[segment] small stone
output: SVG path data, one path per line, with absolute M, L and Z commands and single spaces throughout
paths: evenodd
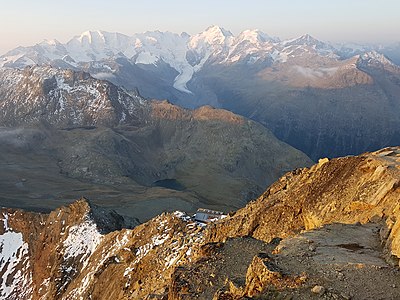
M 301 275 L 299 279 L 301 282 L 305 282 L 306 281 L 308 277 L 307 276 L 303 274 L 304 275 Z
M 344 275 L 343 273 L 339 272 L 337 273 L 337 277 L 339 280 L 343 280 L 345 276 Z
M 341 297 L 346 300 L 351 300 L 352 298 L 352 296 L 346 293 L 341 293 Z
M 329 162 L 329 159 L 327 158 L 321 158 L 320 160 L 319 158 L 318 165 L 321 166 L 324 164 Z
M 334 300 L 339 299 L 339 295 L 338 295 L 334 293 L 332 294 L 331 295 L 332 299 L 336 299 Z
M 396 288 L 396 284 L 392 284 L 392 287 L 395 288 Z
M 325 288 L 323 286 L 318 285 L 314 286 L 311 290 L 311 292 L 317 294 L 321 295 L 325 293 Z
M 316 250 L 316 246 L 314 245 L 309 245 L 308 249 L 310 250 L 308 251 L 314 252 Z

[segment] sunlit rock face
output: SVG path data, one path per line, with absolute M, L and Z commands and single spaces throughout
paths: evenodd
M 395 147 L 357 156 L 330 160 L 325 159 L 308 169 L 301 169 L 288 173 L 275 183 L 259 198 L 221 220 L 205 224 L 199 223 L 183 212 L 164 213 L 139 226 L 137 221 L 89 204 L 83 199 L 47 214 L 32 213 L 11 209 L 2 209 L 0 226 L 2 296 L 8 299 L 124 299 L 240 299 L 246 297 L 291 297 L 295 299 L 312 299 L 317 294 L 333 297 L 360 299 L 380 297 L 394 299 L 400 296 L 397 286 L 400 282 L 398 260 L 400 256 L 397 213 L 399 208 L 400 149 Z

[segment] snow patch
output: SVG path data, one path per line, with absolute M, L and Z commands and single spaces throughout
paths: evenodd
M 2 60 L 0 62 L 0 67 L 4 67 L 7 64 L 14 63 L 18 60 L 25 56 L 25 53 L 19 53 L 19 54 L 7 56 L 2 58 Z
M 151 64 L 155 65 L 159 59 L 157 56 L 151 53 L 147 52 L 141 52 L 138 56 L 135 61 L 136 64 Z
M 188 222 L 192 220 L 192 218 L 184 212 L 180 211 L 176 211 L 172 213 L 174 214 L 173 215 L 178 218 L 182 219 L 183 221 Z
M 90 75 L 94 76 L 92 77 L 100 80 L 110 80 L 115 79 L 115 75 L 111 73 L 105 72 L 98 72 L 100 73 L 94 73 Z
M 326 68 L 314 68 L 316 69 L 299 66 L 298 65 L 293 67 L 293 69 L 305 77 L 313 79 L 326 77 L 328 76 L 332 76 L 338 69 L 338 67 Z
M 101 242 L 103 237 L 98 230 L 96 225 L 90 217 L 86 215 L 84 221 L 77 225 L 70 227 L 68 231 L 68 235 L 66 239 L 63 243 L 64 249 L 64 260 L 73 259 L 81 256 L 80 260 L 83 264 L 82 269 L 84 269 L 87 264 L 90 257 L 96 249 Z
M 76 289 L 72 290 L 69 294 L 65 296 L 65 299 L 86 299 L 81 295 L 84 295 L 89 287 L 90 283 L 93 282 L 93 278 L 99 268 L 103 267 L 104 263 L 111 257 L 116 255 L 117 251 L 124 249 L 129 241 L 129 237 L 133 231 L 127 229 L 122 235 L 118 235 L 113 242 L 109 248 L 104 248 L 98 256 L 98 260 L 87 266 L 86 270 L 83 268 L 86 272 L 85 276 L 81 280 L 81 285 Z
M 8 213 L 3 213 L 4 234 L 0 235 L 0 272 L 2 275 L 0 289 L 0 299 L 30 299 L 32 292 L 32 274 L 29 268 L 30 266 L 28 252 L 28 244 L 24 242 L 22 233 L 12 231 L 8 224 Z

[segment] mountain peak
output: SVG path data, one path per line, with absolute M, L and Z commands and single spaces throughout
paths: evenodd
M 268 298 L 272 287 L 279 298 L 298 294 L 300 299 L 310 298 L 310 287 L 321 282 L 336 294 L 342 290 L 348 300 L 350 291 L 362 299 L 371 298 L 400 299 L 399 288 L 388 289 L 388 282 L 397 284 L 398 260 L 400 254 L 398 208 L 398 184 L 400 177 L 400 148 L 394 147 L 360 155 L 330 160 L 325 158 L 310 168 L 299 169 L 287 173 L 268 188 L 266 192 L 243 208 L 218 221 L 201 224 L 183 212 L 164 213 L 139 226 L 113 211 L 89 205 L 84 199 L 46 214 L 41 214 L 12 209 L 0 209 L 0 223 L 2 282 L 1 299 L 148 299 L 150 295 L 157 295 L 152 299 L 221 299 Z M 363 284 L 364 278 L 371 284 L 379 278 L 374 288 L 366 290 Z M 341 279 L 345 277 L 349 279 L 344 287 Z M 360 280 L 360 267 L 366 275 Z M 227 282 L 232 288 L 226 289 Z
M 246 40 L 252 43 L 264 43 L 268 41 L 272 41 L 273 40 L 270 36 L 263 32 L 257 29 L 252 29 L 254 30 L 245 30 L 241 32 L 238 36 L 238 39 L 241 40 Z
M 393 70 L 396 70 L 396 72 L 399 72 L 399 67 L 397 66 L 383 54 L 380 53 L 374 50 L 363 53 L 359 57 L 356 63 L 360 66 L 371 66 L 385 69 L 389 68 Z
M 44 40 L 37 45 L 45 46 L 43 45 L 51 46 L 55 46 L 62 45 L 58 40 L 54 39 L 49 39 L 51 40 L 46 39 Z
M 315 38 L 310 35 L 311 34 L 305 33 L 307 34 L 302 34 L 304 35 L 300 36 L 300 40 L 301 39 L 308 41 L 312 41 L 316 40 Z
M 0 74 L 0 81 L 5 83 L 1 85 L 1 90 L 13 89 L 12 99 L 24 99 L 24 103 L 15 110 L 16 114 L 11 114 L 1 120 L 1 124 L 8 124 L 12 126 L 18 126 L 24 124 L 36 124 L 43 121 L 51 124 L 55 127 L 72 126 L 92 126 L 96 124 L 111 126 L 128 122 L 134 119 L 138 120 L 142 117 L 136 113 L 142 108 L 147 106 L 141 97 L 128 95 L 124 90 L 107 81 L 99 80 L 82 71 L 65 70 L 46 66 L 32 66 L 22 70 L 12 69 L 3 70 Z M 13 104 L 3 103 L 3 109 L 7 110 Z M 48 101 L 53 105 L 43 106 L 44 101 Z M 29 89 L 29 96 L 24 96 Z M 25 118 L 20 118 L 22 113 Z
M 305 34 L 301 36 L 293 39 L 288 40 L 283 43 L 286 45 L 305 45 L 309 46 L 326 44 L 318 40 L 309 34 Z
M 300 37 L 289 40 L 283 42 L 284 47 L 291 46 L 298 46 L 302 47 L 311 48 L 315 51 L 316 51 L 320 54 L 335 57 L 336 53 L 335 55 L 336 50 L 329 44 L 321 41 L 315 38 L 309 34 L 305 34 L 301 36 Z
M 379 61 L 383 63 L 392 63 L 386 57 L 386 56 L 374 50 L 366 52 L 364 54 L 360 55 L 360 58 L 364 60 L 371 60 L 371 59 Z
M 226 30 L 223 28 L 216 25 L 214 25 L 209 27 L 204 31 L 198 34 L 193 37 L 195 40 L 204 40 L 206 43 L 211 44 L 220 44 L 224 43 L 226 39 L 233 36 L 233 35 L 230 31 Z
M 222 35 L 226 37 L 233 36 L 233 35 L 230 31 L 223 28 L 217 25 L 211 25 L 213 26 L 209 26 L 204 32 L 205 33 L 215 35 Z

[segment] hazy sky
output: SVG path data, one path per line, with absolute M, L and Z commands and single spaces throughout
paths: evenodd
M 25 46 L 32 45 L 46 39 L 57 39 L 64 42 L 86 30 L 103 30 L 128 34 L 150 30 L 197 33 L 212 25 L 220 25 L 236 34 L 245 29 L 259 29 L 272 36 L 283 38 L 289 38 L 308 33 L 322 40 L 337 42 L 344 41 L 389 43 L 400 41 L 400 0 L 394 0 L 240 0 L 205 0 L 199 1 L 187 0 L 44 0 L 0 0 L 0 54 L 20 45 Z

